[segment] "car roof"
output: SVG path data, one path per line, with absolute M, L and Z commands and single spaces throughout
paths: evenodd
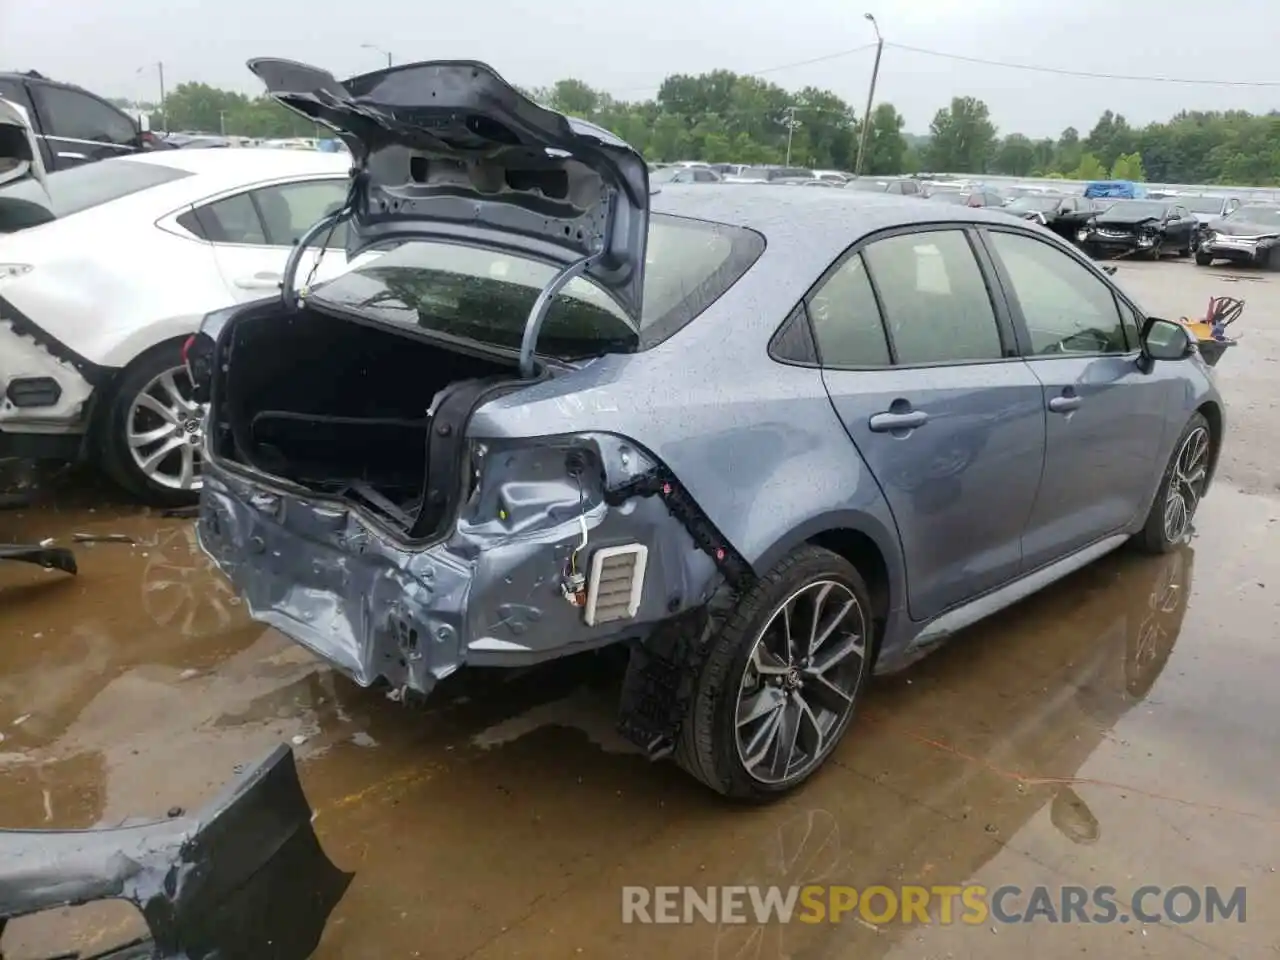
M 766 259 L 775 259 L 778 253 L 785 252 L 811 259 L 816 271 L 861 237 L 881 229 L 918 224 L 992 223 L 1009 225 L 1010 215 L 978 208 L 923 203 L 919 198 L 853 190 L 804 190 L 786 185 L 744 184 L 692 186 L 665 185 L 651 197 L 653 211 L 749 228 L 766 237 Z

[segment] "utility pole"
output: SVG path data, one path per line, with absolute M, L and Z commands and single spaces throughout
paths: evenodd
M 795 114 L 797 108 L 793 106 L 786 107 L 787 115 L 787 124 L 788 132 L 785 163 L 784 166 L 790 166 L 791 162 L 793 134 L 796 125 Z
M 855 168 L 855 177 L 861 176 L 871 124 L 871 114 L 884 42 L 879 30 L 875 17 L 869 12 L 864 14 L 865 19 L 871 23 L 876 34 L 877 42 L 873 68 L 868 92 Z
M 168 134 L 168 127 L 166 101 L 166 95 L 163 62 L 158 62 L 157 64 L 160 94 L 160 108 L 163 133 Z
M 166 94 L 163 62 L 158 62 L 154 64 L 158 72 L 160 101 L 159 102 L 159 109 L 161 120 L 162 130 L 166 135 L 168 132 L 167 111 L 166 104 Z M 136 75 L 140 76 L 153 65 L 148 64 L 140 67 L 136 70 Z
M 225 121 L 227 110 L 219 110 L 219 118 L 220 134 L 224 136 L 226 135 L 226 126 Z

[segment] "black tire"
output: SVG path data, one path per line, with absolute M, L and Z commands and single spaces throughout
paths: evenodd
M 1142 529 L 1135 537 L 1136 544 L 1144 551 L 1153 554 L 1169 553 L 1187 541 L 1193 527 L 1195 513 L 1204 490 L 1216 442 L 1205 416 L 1195 412 L 1188 422 L 1175 445 Z M 1171 493 L 1176 484 L 1180 486 L 1179 493 L 1186 510 L 1185 523 L 1166 522 L 1166 509 L 1169 505 Z M 1192 456 L 1203 440 L 1203 451 L 1194 456 L 1194 463 L 1180 462 L 1185 452 Z M 1192 438 L 1198 434 L 1200 438 L 1192 445 Z
M 683 769 L 722 795 L 757 802 L 769 801 L 796 788 L 821 767 L 846 732 L 870 670 L 873 648 L 871 604 L 865 582 L 855 567 L 839 555 L 807 544 L 789 554 L 740 599 L 711 641 L 682 728 L 675 759 Z M 748 770 L 739 748 L 737 723 L 739 694 L 757 645 L 772 620 L 789 600 L 807 587 L 825 582 L 836 584 L 855 601 L 861 617 L 862 652 L 840 662 L 849 696 L 842 715 L 833 710 L 834 721 L 801 767 L 774 780 L 763 780 Z M 784 715 L 789 707 L 786 698 L 800 693 L 775 691 L 769 695 L 783 698 L 777 712 Z M 775 683 L 755 673 L 761 695 Z M 802 672 L 788 667 L 788 684 Z M 782 687 L 784 678 L 778 677 L 775 684 Z M 807 726 L 811 742 L 814 726 Z
M 182 340 L 175 340 L 162 343 L 141 354 L 123 370 L 107 400 L 97 427 L 96 443 L 104 470 L 114 481 L 135 498 L 149 505 L 164 507 L 189 505 L 198 501 L 198 490 L 184 490 L 167 487 L 151 479 L 134 460 L 128 442 L 129 419 L 132 408 L 140 393 L 159 376 L 170 370 L 181 371 L 176 377 L 179 383 L 188 383 L 181 359 Z
M 1197 251 L 1195 254 L 1195 262 L 1198 266 L 1202 266 L 1206 267 L 1212 265 L 1214 259 L 1211 255 Z

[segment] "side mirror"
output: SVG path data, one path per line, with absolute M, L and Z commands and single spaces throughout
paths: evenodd
M 1183 360 L 1192 355 L 1195 348 L 1189 332 L 1181 323 L 1154 317 L 1147 320 L 1142 331 L 1141 338 L 1143 356 L 1148 361 L 1164 360 L 1169 361 Z

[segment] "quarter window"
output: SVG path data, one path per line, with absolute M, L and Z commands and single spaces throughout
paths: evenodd
M 198 221 L 203 227 L 203 234 L 210 242 L 224 244 L 267 245 L 267 238 L 262 221 L 248 193 L 241 193 L 200 208 L 197 212 Z
M 990 235 L 996 253 L 1007 271 L 1014 296 L 1021 309 L 1031 340 L 1031 353 L 1036 355 L 1122 353 L 1127 350 L 1124 330 L 1116 299 L 1111 289 L 1091 271 L 1065 253 L 1037 239 L 1001 231 L 993 231 Z
M 897 364 L 908 365 L 996 360 L 1002 358 L 1002 346 L 992 303 L 979 266 L 964 231 L 944 230 L 900 235 L 871 243 L 862 254 L 879 297 Z
M 305 232 L 325 216 L 338 210 L 345 200 L 348 185 L 346 180 L 337 179 L 294 183 L 262 188 L 253 192 L 265 225 L 268 244 L 279 246 L 291 246 L 297 243 Z M 328 248 L 345 247 L 346 236 L 345 225 L 338 225 L 329 241 Z
M 890 354 L 878 305 L 861 256 L 856 254 L 843 263 L 810 298 L 808 308 L 821 363 L 831 367 L 853 367 L 884 366 L 890 363 Z

